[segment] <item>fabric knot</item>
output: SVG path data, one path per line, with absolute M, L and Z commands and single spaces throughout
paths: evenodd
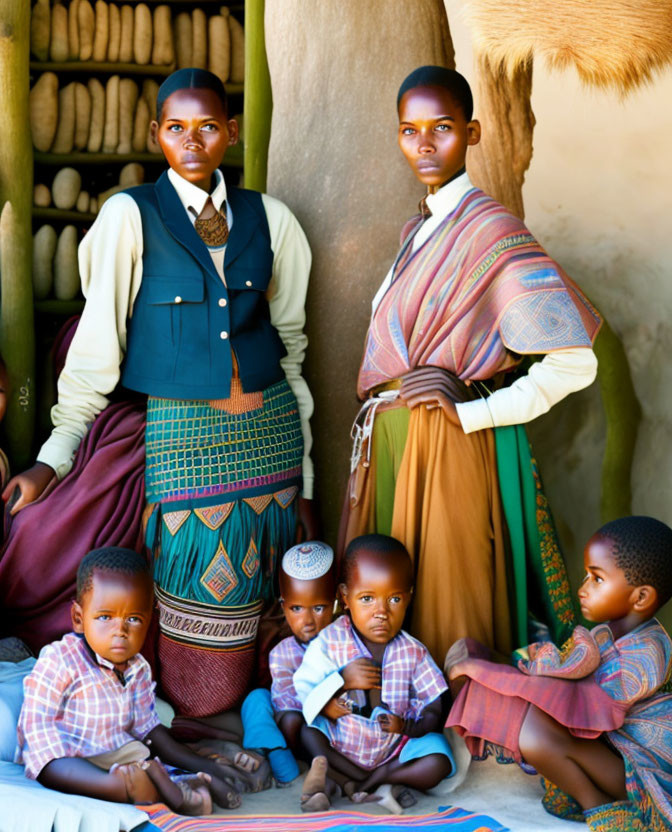
M 211 247 L 217 247 L 225 245 L 228 239 L 229 233 L 229 229 L 226 214 L 226 203 L 223 202 L 219 212 L 215 207 L 210 196 L 209 196 L 201 212 L 195 221 L 194 225 L 195 229 L 205 244 Z

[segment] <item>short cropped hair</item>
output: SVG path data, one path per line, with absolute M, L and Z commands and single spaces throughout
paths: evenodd
M 90 551 L 82 560 L 77 571 L 77 602 L 81 601 L 83 595 L 92 588 L 94 572 L 103 572 L 119 574 L 130 576 L 143 576 L 149 578 L 151 574 L 150 567 L 145 557 L 130 549 L 119 547 L 104 547 Z
M 455 70 L 433 65 L 424 65 L 411 72 L 402 83 L 399 89 L 397 99 L 397 111 L 399 109 L 403 95 L 410 90 L 420 87 L 437 86 L 446 88 L 459 104 L 467 121 L 471 121 L 473 114 L 473 96 L 468 82 L 465 77 Z
M 664 523 L 654 518 L 646 516 L 629 516 L 612 521 L 604 525 L 597 533 L 612 542 L 612 555 L 617 566 L 623 570 L 628 584 L 634 587 L 648 585 L 655 589 L 661 606 L 672 597 L 672 529 Z
M 367 534 L 355 538 L 349 543 L 341 562 L 341 582 L 347 585 L 351 579 L 353 571 L 357 563 L 357 558 L 362 552 L 366 552 L 367 556 L 372 556 L 381 563 L 392 563 L 406 570 L 409 589 L 413 585 L 414 579 L 413 565 L 409 554 L 405 546 L 399 541 L 393 537 L 381 534 Z
M 159 88 L 157 96 L 157 120 L 161 122 L 163 104 L 168 97 L 176 92 L 187 89 L 208 89 L 213 91 L 221 101 L 224 113 L 228 113 L 228 100 L 226 90 L 220 78 L 209 71 L 197 68 L 184 68 L 174 72 L 166 78 Z

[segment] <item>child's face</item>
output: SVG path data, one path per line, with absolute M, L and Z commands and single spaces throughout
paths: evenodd
M 283 575 L 283 597 L 282 602 L 285 618 L 297 640 L 303 643 L 307 643 L 316 637 L 320 631 L 330 624 L 333 618 L 334 595 L 333 586 L 331 579 L 299 580 Z
M 588 542 L 584 551 L 584 566 L 586 574 L 578 593 L 582 614 L 589 621 L 599 623 L 607 621 L 615 621 L 624 617 L 633 611 L 633 606 L 638 597 L 638 589 L 628 584 L 623 570 L 617 566 L 612 554 L 613 544 L 611 540 L 596 533 Z
M 78 602 L 73 602 L 72 619 L 74 632 L 83 633 L 89 645 L 96 653 L 122 670 L 126 667 L 128 660 L 138 653 L 142 647 L 151 619 L 153 604 L 153 586 L 149 576 L 142 575 L 132 576 L 112 572 L 96 571 L 93 576 L 92 586 Z
M 152 121 L 152 133 L 158 142 L 170 167 L 193 184 L 208 190 L 210 186 L 212 174 L 220 166 L 228 146 L 238 142 L 238 125 L 234 119 L 228 119 L 221 100 L 214 91 L 207 89 L 186 89 L 174 92 L 163 103 L 160 123 Z
M 401 629 L 406 611 L 411 599 L 411 588 L 408 584 L 407 571 L 393 561 L 387 563 L 375 557 L 368 557 L 365 550 L 359 553 L 348 580 L 347 584 L 341 584 L 341 593 L 354 625 L 362 636 L 374 643 L 386 643 L 393 639 Z
M 419 181 L 428 186 L 440 186 L 457 173 L 465 164 L 467 147 L 478 143 L 480 139 L 480 124 L 476 121 L 467 121 L 461 106 L 451 93 L 443 87 L 429 86 L 414 88 L 405 93 L 401 100 L 399 108 L 399 145 L 406 159 Z

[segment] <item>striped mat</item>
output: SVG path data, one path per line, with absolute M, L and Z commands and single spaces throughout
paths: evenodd
M 379 816 L 355 812 L 333 812 L 313 814 L 265 816 L 235 815 L 212 815 L 195 818 L 176 815 L 160 803 L 150 806 L 139 807 L 148 814 L 153 825 L 164 832 L 295 832 L 358 832 L 362 830 L 380 832 L 397 832 L 404 829 L 421 830 L 450 830 L 454 832 L 511 832 L 489 816 L 474 813 L 455 807 L 439 807 L 438 812 L 427 815 Z

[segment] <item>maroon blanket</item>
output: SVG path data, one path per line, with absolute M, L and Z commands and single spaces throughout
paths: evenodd
M 22 510 L 12 520 L 0 556 L 0 633 L 19 636 L 35 651 L 70 630 L 70 605 L 75 593 L 76 570 L 83 556 L 93 548 L 114 544 L 142 551 L 142 515 L 144 507 L 144 441 L 145 407 L 140 403 L 121 402 L 111 404 L 98 416 L 78 450 L 72 471 L 46 496 Z M 55 360 L 57 372 L 75 329 L 72 320 L 55 347 Z

